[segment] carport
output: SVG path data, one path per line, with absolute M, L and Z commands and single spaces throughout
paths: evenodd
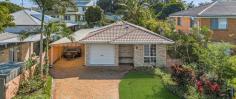
M 51 46 L 50 54 L 51 54 L 50 64 L 52 65 L 56 63 L 57 62 L 65 61 L 61 63 L 64 65 L 65 65 L 64 62 L 68 61 L 72 61 L 70 62 L 77 60 L 77 64 L 84 65 L 84 55 L 85 57 L 84 53 L 85 49 L 84 51 L 84 44 L 76 43 L 67 43 L 63 44 L 55 44 Z M 68 58 L 64 55 L 67 53 L 68 53 L 72 55 L 70 58 Z M 79 57 L 78 55 L 76 56 L 76 54 L 79 54 Z M 75 56 L 73 56 L 74 54 Z
M 51 47 L 50 52 L 50 65 L 56 68 L 60 68 L 63 69 L 72 67 L 77 66 L 81 66 L 85 65 L 85 45 L 81 43 L 79 43 L 79 40 L 85 36 L 91 31 L 94 29 L 82 29 L 78 31 L 77 31 L 73 34 L 70 36 L 74 39 L 72 40 L 71 40 L 67 38 L 63 38 L 50 44 Z

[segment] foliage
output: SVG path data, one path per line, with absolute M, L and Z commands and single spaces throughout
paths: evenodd
M 104 15 L 103 16 L 103 12 L 102 9 L 98 6 L 91 6 L 90 8 L 89 6 L 85 13 L 85 19 L 90 27 L 94 27 L 93 26 L 101 21 Z
M 198 57 L 198 62 L 203 66 L 201 66 L 205 71 L 206 72 L 210 73 L 208 74 L 216 75 L 219 80 L 222 79 L 232 79 L 236 76 L 235 71 L 236 73 L 236 67 L 235 63 L 236 58 L 235 56 L 231 56 L 230 53 L 231 50 L 230 49 L 234 47 L 230 44 L 226 43 L 214 43 L 207 46 L 209 47 L 206 48 L 197 48 L 197 47 L 194 49 L 194 53 L 196 53 Z
M 194 50 L 197 47 L 201 49 L 203 47 L 207 47 L 207 45 L 210 41 L 212 33 L 212 31 L 206 27 L 202 27 L 198 28 L 193 28 L 191 31 L 191 33 L 187 34 L 180 32 L 179 33 L 173 32 L 168 33 L 170 34 L 165 34 L 166 36 L 167 37 L 175 41 L 175 45 L 168 48 L 168 52 L 171 57 L 175 58 L 179 58 L 183 60 L 184 62 L 189 63 L 193 63 L 197 61 L 198 59 L 198 58 L 195 52 L 194 54 Z
M 173 71 L 171 75 L 168 71 L 167 71 L 161 68 L 156 68 L 154 74 L 160 77 L 163 83 L 168 90 L 177 96 L 178 96 L 185 99 L 201 99 L 199 98 L 200 96 L 198 93 L 196 88 L 191 84 L 191 85 L 187 83 L 191 81 L 187 81 L 186 84 L 187 85 L 184 85 L 180 86 L 176 80 L 177 79 L 173 78 L 173 73 L 174 75 Z M 179 70 L 182 71 L 184 70 Z M 183 79 L 185 78 L 180 78 Z M 192 81 L 191 82 L 192 84 Z
M 158 15 L 160 12 L 161 14 L 161 12 L 163 9 L 165 5 L 164 3 L 159 2 L 157 3 L 156 3 L 152 6 L 151 7 L 156 15 Z
M 43 66 L 45 67 L 44 70 L 47 76 L 48 74 L 49 66 L 49 62 L 48 64 L 49 60 L 48 60 L 49 58 L 49 44 L 51 40 L 52 37 L 50 37 L 54 34 L 57 34 L 57 36 L 65 37 L 71 40 L 72 42 L 74 38 L 71 36 L 72 32 L 69 28 L 68 29 L 64 23 L 52 22 L 53 23 L 48 23 L 45 27 L 43 35 L 46 37 L 46 56 L 45 61 L 46 59 L 46 64 Z
M 62 14 L 66 13 L 65 12 L 67 7 L 71 7 L 75 9 L 76 9 L 75 3 L 76 4 L 74 0 L 32 0 L 33 2 L 37 4 L 40 9 L 42 14 L 41 17 L 40 35 L 40 63 L 41 71 L 40 69 L 41 75 L 42 78 L 44 74 L 43 72 L 44 68 L 43 63 L 44 59 L 43 61 L 43 40 L 44 24 L 45 26 L 44 21 L 46 11 L 52 11 Z
M 171 14 L 185 9 L 185 5 L 184 2 L 178 1 L 174 1 L 172 2 L 164 3 L 160 2 L 153 4 L 151 7 L 156 15 L 157 16 L 156 18 L 163 20 L 167 19 L 167 17 Z
M 9 11 L 9 13 L 13 13 L 17 11 L 24 9 L 23 8 L 13 3 L 9 2 L 0 2 L 0 6 L 2 6 L 6 7 Z
M 163 35 L 166 34 L 166 35 L 172 32 L 173 32 L 173 30 L 172 26 L 168 21 L 160 20 L 153 19 L 149 19 L 148 21 L 147 19 L 145 23 L 144 21 L 144 27 L 145 27 L 150 30 L 152 31 Z
M 14 25 L 13 21 L 13 17 L 11 16 L 9 11 L 8 11 L 7 7 L 3 6 L 0 5 L 0 17 L 1 15 L 0 22 L 0 34 L 3 30 L 4 31 L 5 28 L 9 26 L 13 26 Z
M 45 13 L 45 11 L 53 11 L 59 14 L 64 14 L 66 10 L 66 8 L 71 7 L 69 8 L 76 9 L 76 5 L 74 4 L 76 4 L 74 0 L 31 0 L 37 4 L 42 12 Z
M 136 71 L 132 71 L 126 74 L 122 79 L 120 83 L 119 89 L 120 99 L 156 99 L 158 96 L 158 99 L 179 99 L 179 98 L 175 96 L 166 89 L 161 80 L 161 78 L 153 74 L 145 72 Z
M 52 81 L 52 77 L 49 76 L 45 82 L 44 80 L 45 84 L 42 85 L 44 85 L 43 88 L 41 88 L 38 90 L 32 93 L 28 94 L 19 94 L 15 97 L 12 99 L 50 99 L 51 97 L 51 93 Z
M 98 6 L 102 9 L 103 9 L 104 13 L 115 13 L 115 12 L 118 8 L 118 4 L 119 0 L 99 0 L 97 3 Z
M 25 64 L 25 69 L 27 70 L 31 68 L 32 66 L 37 64 L 37 60 L 36 60 L 31 57 L 26 61 L 25 60 L 24 66 Z
M 202 99 L 202 95 L 201 97 L 197 90 L 194 86 L 187 85 L 187 90 L 184 94 L 185 99 Z
M 41 79 L 40 76 L 33 76 L 35 77 L 28 79 L 30 80 L 25 80 L 20 83 L 19 92 L 18 90 L 18 95 L 28 95 L 33 93 L 37 91 L 42 88 L 43 88 L 45 82 L 43 82 L 45 81 Z
M 176 85 L 177 83 L 172 79 L 171 74 L 167 73 L 168 72 L 161 68 L 155 68 L 154 73 L 155 75 L 159 76 L 162 80 L 162 81 L 165 86 Z
M 172 78 L 177 82 L 179 86 L 194 85 L 195 79 L 195 75 L 194 71 L 190 68 L 187 68 L 181 65 L 173 65 L 172 67 L 171 65 L 172 74 Z
M 138 0 L 122 0 L 118 3 L 119 9 L 115 12 L 118 14 L 124 15 L 123 19 L 130 22 L 138 25 L 143 26 L 146 21 L 147 20 L 152 19 L 154 15 L 152 11 L 141 2 Z

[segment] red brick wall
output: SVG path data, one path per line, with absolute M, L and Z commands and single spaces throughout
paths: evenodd
M 213 40 L 216 41 L 222 41 L 231 42 L 235 44 L 236 44 L 236 18 L 228 18 L 228 29 L 224 30 L 213 30 Z M 201 19 L 200 20 L 200 25 L 203 26 L 208 26 L 206 27 L 211 28 L 211 19 L 209 18 L 203 18 Z
M 178 25 L 177 22 L 178 17 L 173 18 L 175 19 L 175 22 L 176 26 L 175 24 L 176 31 L 180 31 L 179 30 L 184 32 L 188 32 L 186 33 L 190 32 L 190 28 L 191 30 L 190 25 L 190 17 L 181 17 L 181 25 Z

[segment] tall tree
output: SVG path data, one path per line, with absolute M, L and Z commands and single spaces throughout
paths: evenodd
M 13 18 L 10 14 L 7 8 L 3 6 L 0 6 L 0 17 L 1 15 L 0 22 L 0 34 L 3 30 L 4 31 L 5 28 L 9 26 L 13 26 L 14 25 L 13 20 Z
M 185 9 L 185 7 L 184 3 L 180 2 L 175 2 L 177 3 L 169 3 L 165 5 L 160 13 L 159 12 L 158 18 L 161 19 L 165 19 L 171 14 Z
M 101 9 L 105 10 L 103 11 L 106 12 L 112 12 L 115 10 L 113 9 L 114 5 L 113 4 L 114 0 L 99 0 L 97 3 L 98 6 L 102 8 Z
M 123 19 L 132 23 L 139 25 L 143 25 L 144 21 L 145 20 L 152 19 L 153 15 L 154 15 L 147 5 L 146 4 L 145 2 L 140 2 L 140 0 L 121 0 L 119 3 L 119 8 L 116 13 L 119 14 L 124 15 Z
M 103 14 L 103 10 L 98 6 L 93 6 L 95 7 L 92 6 L 88 8 L 85 13 L 85 18 L 89 26 L 92 27 L 96 24 L 97 24 L 102 20 Z
M 73 40 L 73 39 L 71 35 L 72 33 L 72 32 L 69 28 L 68 29 L 64 23 L 53 22 L 48 24 L 45 26 L 44 36 L 46 37 L 46 59 L 48 59 L 49 55 L 49 42 L 51 41 L 52 35 L 52 34 L 56 34 L 57 36 L 66 37 L 70 39 L 72 42 Z M 46 73 L 48 73 L 49 65 L 48 65 L 49 63 L 48 62 L 50 61 L 46 60 L 46 65 L 45 69 Z
M 60 13 L 64 13 L 67 7 L 73 7 L 74 9 L 75 5 L 74 6 L 75 2 L 74 0 L 32 0 L 33 2 L 37 4 L 40 9 L 42 14 L 41 17 L 41 23 L 40 34 L 41 32 L 40 41 L 40 60 L 41 76 L 42 78 L 44 73 L 43 72 L 44 69 L 43 64 L 43 40 L 44 24 L 45 26 L 44 19 L 46 11 L 49 11 L 54 10 Z
M 24 9 L 23 8 L 17 5 L 10 2 L 2 1 L 4 2 L 0 2 L 0 6 L 5 6 L 9 11 L 9 13 L 13 13 L 17 11 Z

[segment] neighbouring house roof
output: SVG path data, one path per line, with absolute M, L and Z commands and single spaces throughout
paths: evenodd
M 89 33 L 92 31 L 97 30 L 95 28 L 93 29 L 82 29 L 77 31 L 73 34 L 71 35 L 73 39 L 73 42 L 77 42 L 79 41 Z M 52 43 L 51 44 L 51 45 L 64 44 L 68 43 L 72 43 L 72 41 L 69 39 L 65 37 Z
M 36 26 L 34 25 L 38 26 L 41 25 L 41 16 L 42 14 L 33 10 L 29 10 L 25 9 L 26 10 L 21 10 L 11 14 L 12 15 L 14 19 L 13 21 L 17 27 L 17 25 Z M 47 15 L 45 15 L 45 23 L 52 22 L 50 21 L 55 21 L 56 19 Z
M 217 1 L 213 2 L 213 3 L 198 7 L 194 8 L 190 8 L 190 9 L 174 13 L 170 15 L 170 17 L 181 16 L 185 16 L 202 17 L 229 17 L 236 16 L 236 1 L 234 0 L 221 0 Z
M 85 7 L 94 6 L 95 6 L 98 0 L 77 0 L 77 6 Z
M 11 39 L 17 37 L 19 35 L 12 33 L 7 32 L 3 33 L 0 33 L 0 42 L 4 40 Z
M 165 37 L 151 31 L 142 27 L 132 24 L 128 22 L 123 21 L 119 21 L 110 25 L 102 27 L 91 32 L 85 37 L 78 42 L 89 43 L 103 43 L 120 44 L 170 44 L 174 43 L 173 41 Z
M 19 35 L 20 34 L 9 33 L 8 32 L 0 34 L 0 45 L 4 44 L 15 43 L 29 42 L 33 42 L 40 41 L 40 34 L 31 35 L 25 39 L 24 40 L 20 40 Z M 44 37 L 43 37 L 44 39 L 46 38 Z

